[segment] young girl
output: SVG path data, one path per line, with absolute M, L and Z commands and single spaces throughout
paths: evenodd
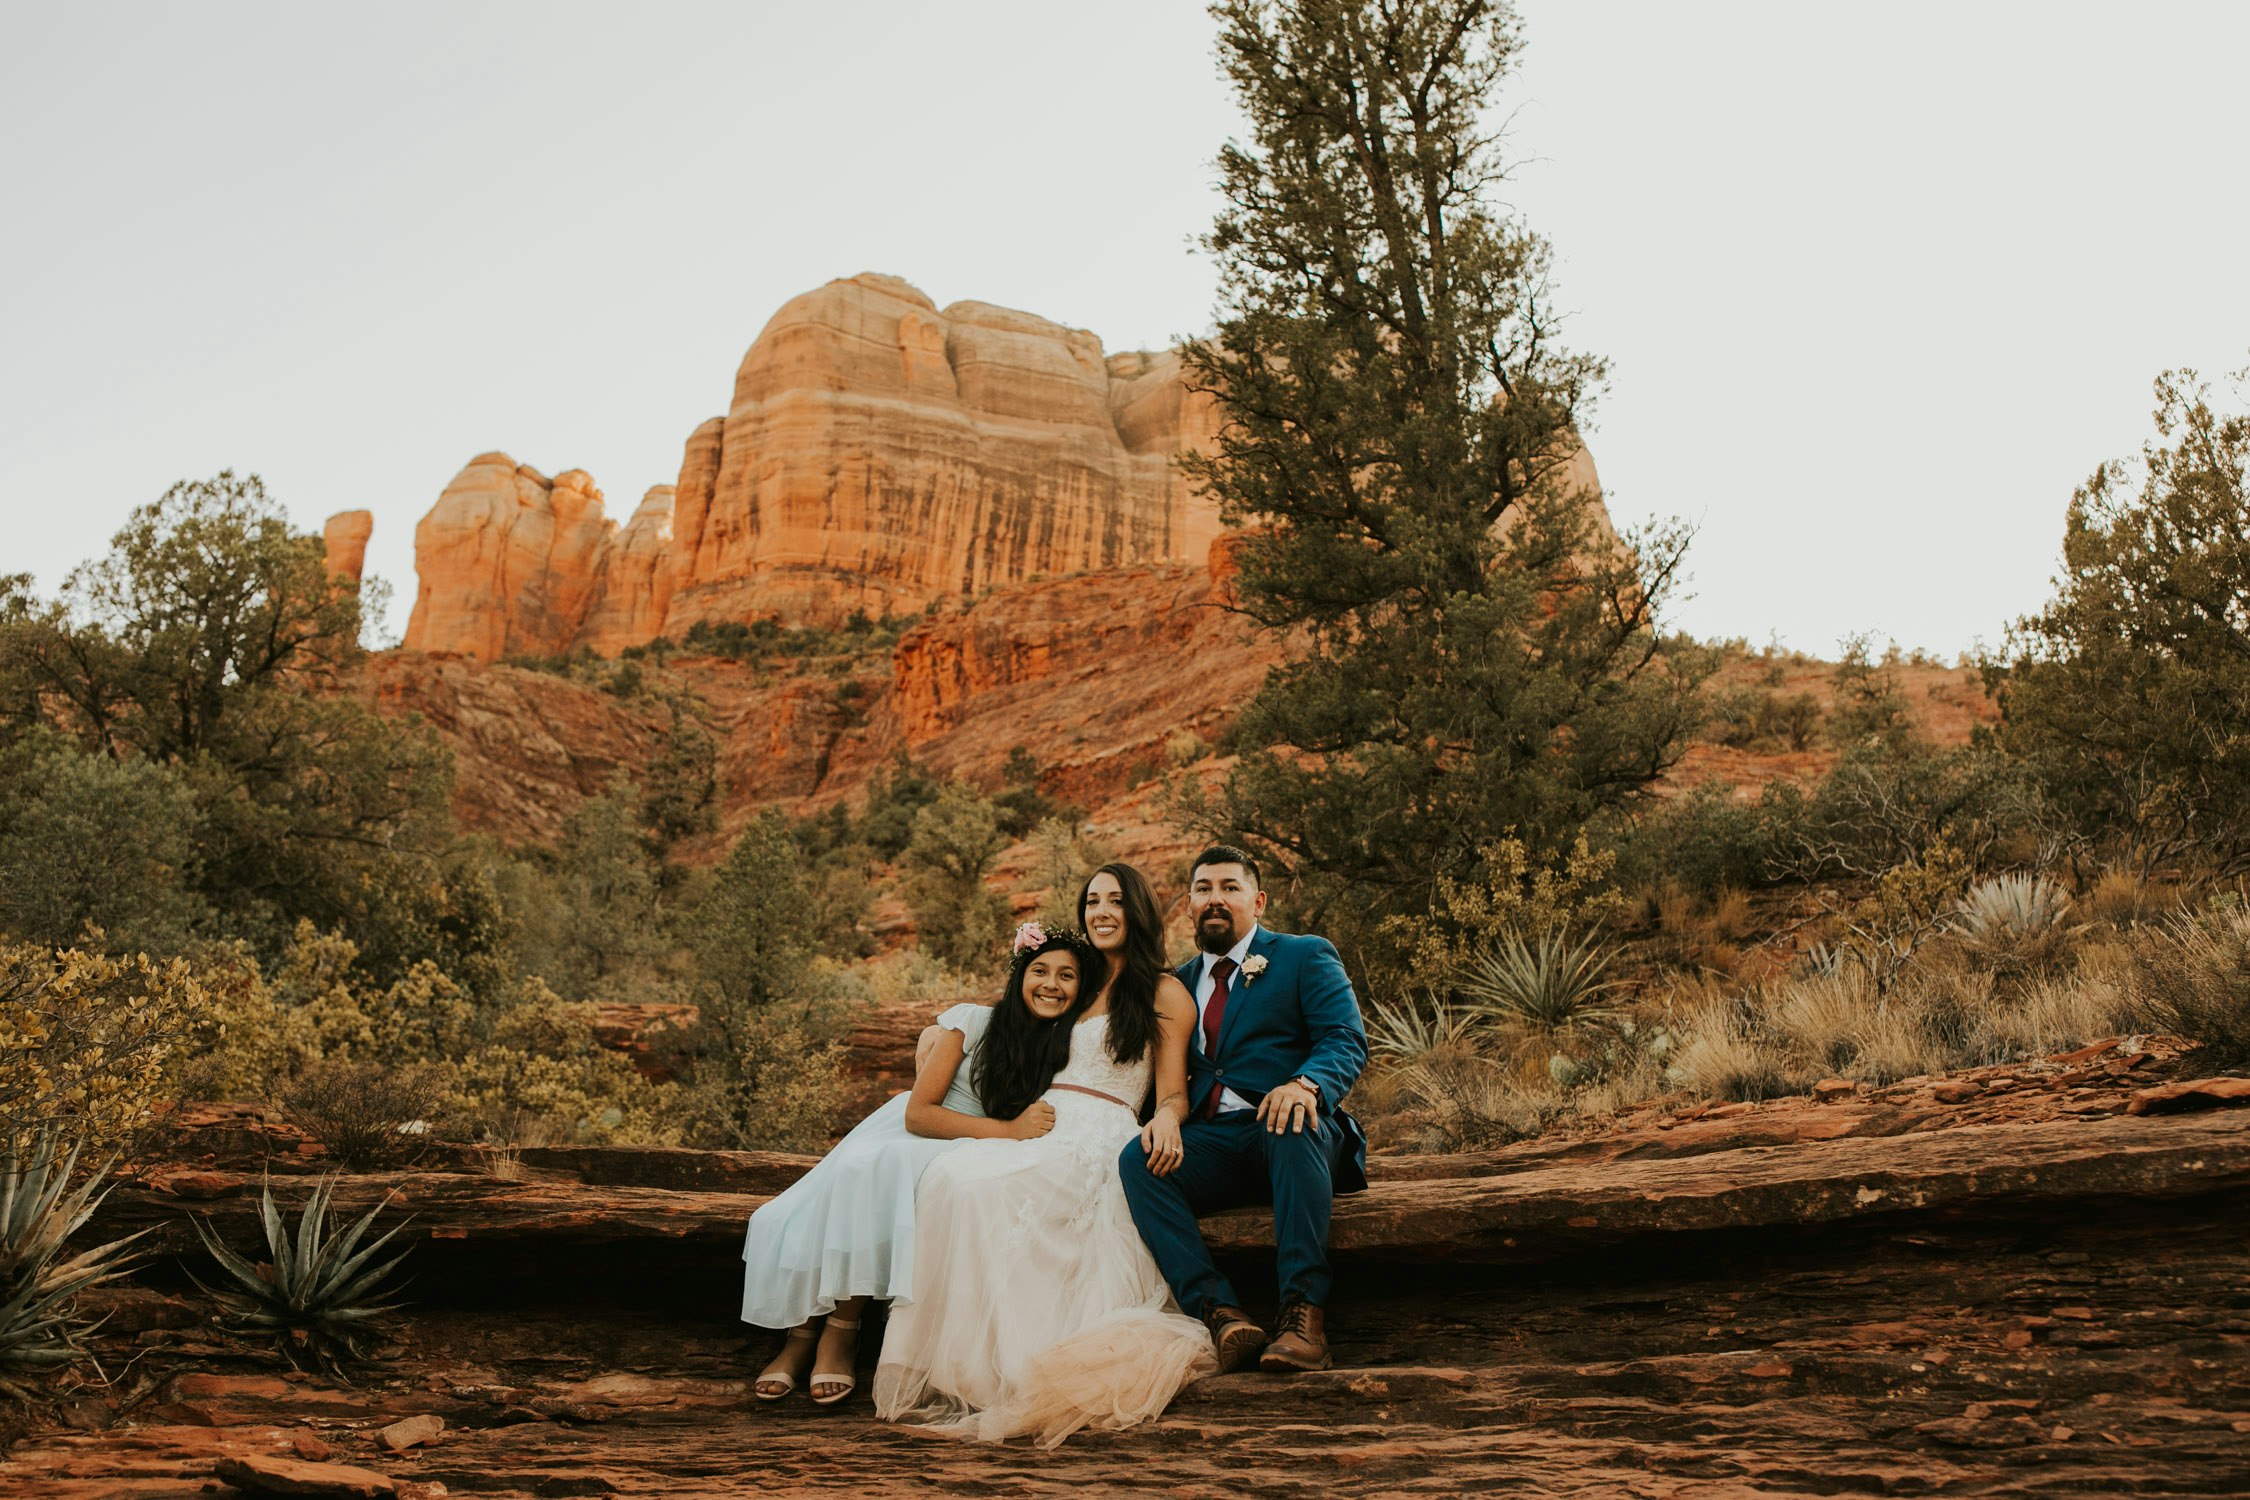
M 852 1394 L 857 1329 L 868 1298 L 904 1300 L 914 1287 L 915 1191 L 923 1172 L 946 1151 L 969 1139 L 1030 1141 L 1052 1130 L 1056 1115 L 1040 1097 L 1067 1059 L 1071 1016 L 1081 1007 L 1082 980 L 1099 962 L 1081 936 L 1019 927 L 1007 987 L 998 1005 L 958 1004 L 939 1017 L 937 1046 L 918 1070 L 913 1091 L 894 1098 L 856 1127 L 806 1176 L 752 1214 L 745 1247 L 744 1322 L 789 1330 L 783 1349 L 759 1377 L 753 1391 L 760 1400 L 780 1400 L 809 1375 L 809 1394 L 817 1404 L 834 1405 Z
M 1127 1208 L 1116 1165 L 1119 1151 L 1142 1128 L 1137 1113 L 1153 1082 L 1159 1106 L 1142 1139 L 1176 1165 L 1194 1003 L 1177 979 L 1164 972 L 1157 908 L 1144 878 L 1129 866 L 1111 864 L 1082 889 L 1079 910 L 1100 953 L 1091 1001 L 1069 1026 L 1067 1062 L 1046 1090 L 1055 1128 L 1037 1139 L 967 1143 L 932 1165 L 919 1193 L 920 1245 L 909 1302 L 895 1306 L 876 1374 L 876 1409 L 885 1418 L 913 1417 L 990 1440 L 1029 1432 L 1049 1447 L 1084 1425 L 1122 1428 L 1157 1416 L 1186 1382 L 1217 1367 L 1205 1325 L 1180 1313 Z

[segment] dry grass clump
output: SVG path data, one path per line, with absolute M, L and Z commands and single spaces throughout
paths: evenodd
M 422 1065 L 399 1068 L 368 1061 L 336 1058 L 313 1062 L 286 1084 L 280 1098 L 286 1117 L 324 1145 L 332 1159 L 362 1170 L 397 1166 L 417 1157 L 431 1138 L 431 1126 L 448 1101 L 451 1082 L 444 1068 Z
M 1654 956 L 1664 963 L 1693 972 L 1732 974 L 1741 959 L 1740 941 L 1752 930 L 1754 918 L 1748 893 L 1724 885 L 1706 899 L 1676 880 L 1668 879 L 1642 893 L 1639 903 L 1641 920 L 1654 924 L 1655 936 L 1650 946 Z
M 1565 1101 L 1561 1090 L 1529 1079 L 1511 1061 L 1486 1055 L 1469 1043 L 1455 1042 L 1425 1052 L 1391 1074 L 1390 1084 L 1398 1101 L 1411 1105 L 1421 1126 L 1414 1144 L 1421 1149 L 1447 1151 L 1491 1148 L 1541 1134 L 1562 1111 Z
M 2250 909 L 2233 906 L 2175 919 L 2154 930 L 2143 929 L 2133 935 L 2126 980 L 2134 1007 L 2157 1027 L 2198 1043 L 2197 1061 L 2213 1069 L 2238 1069 L 2250 1064 Z
M 2065 969 L 2052 955 L 2034 972 L 2003 973 L 1960 944 L 1929 944 L 1884 987 L 1872 967 L 1847 961 L 1757 985 L 1726 1005 L 1706 1004 L 1683 1019 L 1683 1036 L 1665 1079 L 1673 1086 L 1704 1097 L 1732 1100 L 1768 1098 L 1798 1092 L 1831 1075 L 1880 1086 L 1913 1077 L 2052 1054 L 2135 1027 L 2135 1008 L 2118 970 L 2123 951 L 2113 945 L 2086 945 Z
M 1536 1133 L 1563 1119 L 1605 1116 L 1670 1092 L 1721 1101 L 1760 1101 L 1804 1092 L 1830 1076 L 1882 1087 L 1909 1078 L 2049 1056 L 2109 1036 L 2160 1028 L 2200 1042 L 2215 1066 L 2250 1064 L 2250 908 L 2222 906 L 2197 917 L 2117 932 L 2101 916 L 2124 909 L 2127 887 L 2108 879 L 2080 899 L 2047 876 L 2003 876 L 1974 884 L 1929 860 L 1826 927 L 1829 939 L 1792 973 L 1742 985 L 1721 964 L 1682 962 L 1748 931 L 1749 901 L 1738 892 L 1702 899 L 1670 883 L 1642 893 L 1639 915 L 1653 953 L 1672 975 L 1661 994 L 1635 993 L 1612 976 L 1613 949 L 1553 936 L 1493 944 L 1458 973 L 1453 998 L 1429 992 L 1366 1013 L 1376 1068 L 1354 1097 L 1365 1114 L 1394 1116 L 1424 1150 L 1488 1146 Z M 2170 899 L 2135 882 L 2135 902 Z
M 2130 953 L 2112 941 L 2084 948 L 2069 974 L 2042 974 L 1993 995 L 1993 1003 L 1974 1015 L 1961 1050 L 1967 1065 L 1985 1066 L 2028 1057 L 2047 1057 L 2101 1038 L 2137 1029 L 2142 1025 L 2123 977 Z

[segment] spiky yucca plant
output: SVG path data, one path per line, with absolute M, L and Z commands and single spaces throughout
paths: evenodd
M 1419 1002 L 1403 999 L 1394 1004 L 1371 999 L 1364 1011 L 1364 1018 L 1370 1050 L 1404 1065 L 1424 1054 L 1467 1037 L 1475 1027 L 1476 1016 L 1454 1008 L 1439 996 L 1425 994 Z
M 302 1209 L 293 1238 L 272 1199 L 270 1178 L 262 1190 L 262 1217 L 270 1260 L 270 1275 L 227 1247 L 202 1219 L 191 1221 L 208 1251 L 226 1273 L 230 1284 L 220 1289 L 195 1280 L 224 1309 L 224 1321 L 238 1332 L 268 1336 L 296 1368 L 319 1368 L 339 1381 L 348 1381 L 349 1367 L 365 1361 L 379 1319 L 400 1304 L 380 1299 L 391 1294 L 382 1284 L 407 1256 L 405 1250 L 383 1264 L 372 1263 L 380 1249 L 404 1227 L 405 1220 L 362 1248 L 361 1241 L 388 1200 L 378 1203 L 340 1236 L 329 1235 L 328 1214 L 335 1178 L 322 1178 Z
M 1552 1034 L 1609 1021 L 1618 1011 L 1610 999 L 1619 983 L 1604 977 L 1615 951 L 1589 935 L 1574 942 L 1559 930 L 1552 930 L 1531 941 L 1511 931 L 1465 965 L 1459 988 L 1475 1012 L 1533 1033 Z
M 127 1273 L 131 1263 L 126 1249 L 148 1230 L 60 1259 L 65 1243 L 91 1216 L 108 1192 L 98 1186 L 109 1165 L 88 1174 L 74 1191 L 69 1185 L 80 1157 L 79 1145 L 62 1154 L 57 1130 L 50 1127 L 32 1138 L 27 1151 L 22 1141 L 9 1141 L 0 1170 L 0 1392 L 28 1400 L 59 1371 L 86 1355 L 80 1338 L 94 1326 L 75 1315 L 76 1295 Z
M 2068 891 L 2053 880 L 2034 874 L 2008 873 L 1978 883 L 1964 894 L 1954 913 L 1952 928 L 1967 951 L 1999 970 L 2044 968 L 2058 959 L 2083 928 L 2070 923 L 2072 899 Z
M 1980 882 L 1965 894 L 1955 912 L 1958 928 L 1972 936 L 2042 933 L 2064 925 L 2071 911 L 2071 898 L 2067 890 L 2052 880 L 2035 874 L 2008 873 Z

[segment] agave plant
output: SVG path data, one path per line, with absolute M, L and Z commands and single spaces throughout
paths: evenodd
M 2042 876 L 2010 872 L 1982 882 L 1967 891 L 1955 912 L 1956 927 L 1972 938 L 2034 936 L 2061 928 L 2071 913 L 2071 896 L 2061 885 Z
M 335 1178 L 322 1178 L 302 1209 L 293 1238 L 274 1204 L 269 1178 L 262 1193 L 262 1216 L 271 1269 L 258 1267 L 227 1247 L 202 1219 L 191 1221 L 210 1254 L 227 1275 L 228 1285 L 218 1289 L 195 1280 L 224 1310 L 226 1324 L 240 1332 L 271 1337 L 277 1349 L 299 1368 L 317 1367 L 339 1381 L 347 1381 L 349 1367 L 365 1360 L 380 1318 L 397 1307 L 383 1283 L 405 1258 L 406 1251 L 381 1264 L 373 1263 L 379 1250 L 404 1227 L 405 1220 L 363 1247 L 360 1243 L 386 1203 L 378 1203 L 340 1236 L 330 1236 L 328 1219 Z
M 2071 924 L 2072 901 L 2068 891 L 2054 881 L 2038 875 L 2010 873 L 1981 882 L 1966 893 L 1954 911 L 1951 925 L 1965 949 L 1999 970 L 2038 969 L 2058 957 L 2083 927 Z
M 1462 1040 L 1475 1028 L 1477 1016 L 1455 1008 L 1436 995 L 1425 995 L 1420 1004 L 1404 1000 L 1394 1003 L 1370 1001 L 1364 1016 L 1370 1051 L 1406 1063 L 1440 1047 Z
M 76 1295 L 125 1274 L 132 1264 L 126 1249 L 147 1230 L 90 1249 L 68 1259 L 59 1258 L 68 1239 L 88 1220 L 108 1192 L 97 1188 L 107 1169 L 90 1173 L 75 1190 L 69 1186 L 81 1152 L 77 1145 L 61 1156 L 57 1132 L 51 1126 L 34 1137 L 28 1150 L 11 1140 L 0 1173 L 0 1390 L 25 1400 L 57 1373 L 86 1354 L 79 1339 L 94 1326 L 75 1315 Z
M 1551 930 L 1533 941 L 1511 931 L 1468 962 L 1459 983 L 1474 1012 L 1538 1034 L 1552 1034 L 1609 1021 L 1619 1009 L 1610 1001 L 1620 982 L 1603 977 L 1616 952 L 1590 935 L 1572 942 L 1560 930 Z

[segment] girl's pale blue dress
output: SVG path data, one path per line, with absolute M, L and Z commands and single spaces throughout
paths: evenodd
M 903 1302 L 911 1296 L 914 1282 L 915 1192 L 925 1168 L 962 1141 L 920 1137 L 907 1132 L 904 1116 L 910 1095 L 900 1093 L 860 1123 L 803 1178 L 752 1213 L 747 1232 L 742 1320 L 761 1327 L 787 1329 L 832 1310 L 839 1301 L 862 1295 Z M 937 1025 L 963 1033 L 965 1054 L 942 1103 L 946 1109 L 981 1117 L 985 1113 L 973 1090 L 971 1065 L 991 1009 L 965 1002 L 938 1016 Z

